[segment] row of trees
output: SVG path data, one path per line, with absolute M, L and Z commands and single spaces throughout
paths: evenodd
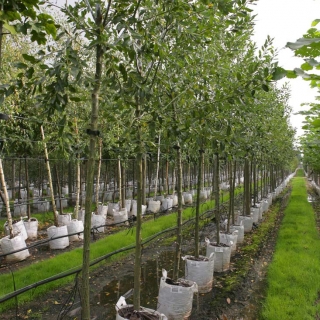
M 141 205 L 143 201 L 143 168 L 147 154 L 157 155 L 160 150 L 176 167 L 178 179 L 181 179 L 182 162 L 188 160 L 202 164 L 204 154 L 219 162 L 219 158 L 254 162 L 283 169 L 293 158 L 293 131 L 288 122 L 290 108 L 287 103 L 290 90 L 285 86 L 279 89 L 271 82 L 281 76 L 274 60 L 275 54 L 269 37 L 258 53 L 250 38 L 253 30 L 253 18 L 245 0 L 187 1 L 112 0 L 106 1 L 80 0 L 71 5 L 59 6 L 47 2 L 42 9 L 37 1 L 14 1 L 16 7 L 4 6 L 1 24 L 11 35 L 0 38 L 2 46 L 1 57 L 2 62 L 0 94 L 3 112 L 11 117 L 5 126 L 1 126 L 0 133 L 5 145 L 4 156 L 37 157 L 43 153 L 41 129 L 45 129 L 49 158 L 64 158 L 75 163 L 83 158 L 87 159 L 85 221 L 82 290 L 89 291 L 90 215 L 96 162 L 99 157 L 119 159 L 123 164 L 130 158 L 136 158 L 138 212 L 136 232 L 138 248 L 141 241 Z M 138 267 L 135 285 L 135 308 L 140 309 Z M 89 297 L 83 299 L 83 319 L 90 319 Z M 137 251 L 135 266 L 140 267 L 141 252 Z M 13 10 L 20 15 L 11 18 Z

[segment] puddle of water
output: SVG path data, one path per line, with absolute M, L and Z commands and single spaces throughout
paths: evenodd
M 164 251 L 157 257 L 148 260 L 141 266 L 141 305 L 149 308 L 156 309 L 157 305 L 157 295 L 158 297 L 160 279 L 162 275 L 162 269 L 167 269 L 169 276 L 172 276 L 172 270 L 174 254 L 174 251 Z M 100 305 L 104 306 L 105 310 L 108 315 L 106 319 L 115 319 L 115 305 L 120 297 L 134 287 L 133 266 L 132 269 L 132 273 L 124 276 L 119 279 L 112 281 L 105 285 L 100 293 Z M 126 301 L 129 305 L 133 303 L 133 297 L 129 297 Z M 184 263 L 181 261 L 181 267 L 184 268 Z M 184 271 L 180 272 L 181 277 Z

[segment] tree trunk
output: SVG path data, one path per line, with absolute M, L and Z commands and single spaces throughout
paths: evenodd
M 156 175 L 155 184 L 155 188 L 154 199 L 156 199 L 157 191 L 158 182 L 159 176 L 160 157 L 160 143 L 161 135 L 159 131 L 158 142 L 157 159 Z
M 220 244 L 220 199 L 219 180 L 220 180 L 219 175 L 219 154 L 217 153 L 215 157 L 215 167 L 214 165 L 215 173 L 215 177 L 214 181 L 215 185 L 214 184 L 215 200 L 215 215 L 217 234 L 217 244 Z
M 96 47 L 95 78 L 92 94 L 92 101 L 91 118 L 90 131 L 88 131 L 90 135 L 89 155 L 88 158 L 86 180 L 87 188 L 86 192 L 85 211 L 84 233 L 83 248 L 82 281 L 81 279 L 82 291 L 82 309 L 81 320 L 90 320 L 90 299 L 89 276 L 90 250 L 91 213 L 91 206 L 93 189 L 94 173 L 96 148 L 98 131 L 99 96 L 101 83 L 103 55 L 103 48 L 99 41 Z M 100 40 L 102 16 L 101 13 L 100 8 L 97 4 L 96 11 L 97 16 L 96 19 L 97 30 L 96 28 L 97 40 Z
M 25 167 L 26 179 L 26 183 L 27 199 L 27 215 L 29 220 L 31 217 L 31 207 L 29 201 L 30 189 L 29 184 L 29 180 L 28 163 L 27 158 L 25 158 Z
M 57 228 L 58 226 L 58 214 L 55 202 L 54 196 L 54 192 L 53 188 L 51 171 L 49 161 L 47 147 L 45 141 L 44 144 L 45 160 L 46 164 L 48 177 L 49 185 L 49 187 L 51 191 L 51 199 L 54 216 L 54 223 Z M 41 125 L 40 129 L 41 129 L 42 140 L 44 141 L 45 139 L 43 127 Z
M 250 192 L 250 166 L 249 161 L 246 157 L 245 159 L 244 168 L 244 215 L 250 216 L 251 201 Z
M 199 256 L 199 232 L 200 214 L 200 193 L 202 185 L 202 174 L 203 176 L 202 170 L 203 166 L 202 165 L 204 157 L 204 152 L 203 150 L 199 150 L 198 173 L 197 193 L 196 206 L 196 211 L 195 230 L 195 257 L 198 258 Z
M 102 161 L 102 140 L 100 137 L 99 142 L 99 151 L 98 168 L 97 173 L 96 186 L 95 190 L 96 194 L 95 197 L 96 209 L 96 213 L 98 213 L 99 201 L 100 182 L 101 165 Z
M 59 205 L 60 208 L 59 209 L 61 215 L 63 214 L 62 201 L 61 187 L 59 177 L 58 171 L 57 164 L 54 165 L 55 170 L 57 185 L 57 189 Z
M 125 167 L 122 161 L 121 166 L 121 189 L 120 187 L 121 195 L 121 202 L 120 204 L 122 208 L 126 208 L 126 181 L 125 183 L 126 178 L 125 171 Z
M 145 153 L 142 159 L 142 204 L 145 205 L 146 205 L 146 170 L 147 164 L 146 166 L 147 159 Z
M 8 222 L 8 224 L 10 239 L 14 238 L 12 221 L 12 216 L 10 210 L 9 198 L 8 195 L 6 183 L 4 175 L 3 167 L 2 163 L 2 159 L 0 157 L 0 181 L 2 185 L 4 196 L 6 211 Z
M 178 183 L 177 187 L 178 199 L 177 225 L 177 234 L 176 251 L 173 276 L 176 279 L 180 278 L 179 277 L 179 272 L 180 264 L 182 239 L 182 213 L 183 209 L 182 202 L 182 171 L 181 150 L 179 145 L 178 143 L 177 150 L 177 173 Z
M 141 244 L 142 240 L 141 237 L 142 213 L 143 187 L 145 191 L 145 185 L 143 182 L 143 158 L 144 158 L 143 154 L 141 136 L 141 126 L 139 122 L 138 125 L 137 136 L 139 143 L 139 148 L 137 156 L 137 204 L 136 237 L 135 257 L 134 274 L 134 293 L 133 302 L 135 310 L 140 310 L 140 293 L 141 263 L 141 249 L 142 251 Z M 139 102 L 136 108 L 136 114 L 138 120 L 141 114 Z

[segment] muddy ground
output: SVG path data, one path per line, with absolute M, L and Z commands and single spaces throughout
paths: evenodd
M 195 296 L 192 315 L 189 320 L 214 320 L 218 319 L 229 320 L 249 320 L 258 319 L 259 312 L 264 299 L 267 268 L 272 259 L 278 231 L 283 216 L 283 212 L 287 201 L 283 201 L 275 222 L 275 227 L 270 231 L 258 250 L 253 256 L 242 253 L 243 248 L 250 243 L 250 239 L 254 233 L 258 231 L 259 225 L 255 227 L 251 233 L 246 234 L 244 243 L 238 247 L 237 252 L 231 259 L 230 271 L 214 274 L 214 287 L 210 293 Z M 133 287 L 133 276 L 134 254 L 128 256 L 115 263 L 108 263 L 91 272 L 90 284 L 91 288 L 91 313 L 92 319 L 115 319 L 115 311 L 114 306 L 118 298 Z M 60 288 L 14 310 L 10 310 L 0 316 L 1 319 L 71 319 L 76 320 L 80 319 L 80 297 L 81 289 L 76 278 L 74 283 Z M 143 261 L 141 282 L 142 290 L 141 304 L 146 307 L 156 308 L 158 287 L 162 267 L 167 269 L 169 274 L 172 270 L 173 262 L 174 243 L 168 244 L 164 238 L 159 238 L 143 250 Z M 210 221 L 202 230 L 200 236 L 202 240 L 206 237 L 212 238 L 215 232 L 214 222 Z M 192 236 L 185 236 L 183 248 L 183 254 L 193 253 L 194 242 Z M 234 277 L 243 267 L 247 268 L 245 275 L 240 277 Z M 314 194 L 314 204 L 318 203 L 317 207 L 319 212 L 319 200 Z M 234 279 L 235 283 L 230 284 L 230 279 Z M 131 303 L 131 297 L 126 302 Z M 181 270 L 181 277 L 185 270 Z M 320 229 L 320 217 L 318 223 Z M 182 264 L 181 269 L 185 268 Z M 267 213 L 264 218 L 268 217 Z

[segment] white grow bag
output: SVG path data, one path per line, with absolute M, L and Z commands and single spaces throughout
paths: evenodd
M 35 218 L 31 218 L 31 219 L 24 221 L 24 225 L 28 236 L 28 239 L 33 240 L 37 239 L 38 225 L 38 220 Z
M 118 225 L 123 224 L 125 224 L 127 222 L 128 218 L 127 209 L 125 208 L 119 211 L 114 212 L 113 219 L 114 217 L 114 223 Z
M 26 247 L 26 245 L 25 241 L 21 235 L 20 234 L 15 236 L 15 237 L 11 239 L 9 237 L 11 236 L 7 236 L 1 239 L 0 242 L 1 247 L 4 254 L 6 254 Z M 30 255 L 28 249 L 22 251 L 20 251 L 6 256 L 6 262 L 15 262 L 24 260 Z
M 132 200 L 132 206 L 131 215 L 137 216 L 137 200 Z M 146 212 L 147 207 L 146 205 L 142 205 L 142 214 L 143 216 Z
M 93 213 L 91 217 L 91 228 L 92 228 L 94 233 L 104 233 L 105 229 L 104 225 L 106 224 L 106 218 L 104 216 L 100 215 L 96 215 Z
M 158 298 L 157 309 L 159 312 L 165 314 L 169 320 L 181 320 L 188 319 L 191 314 L 193 297 L 194 293 L 198 291 L 198 287 L 196 283 L 192 281 L 188 280 L 180 280 L 186 282 L 191 286 L 187 287 L 172 285 L 166 283 L 167 275 L 167 271 L 163 269 L 162 272 L 163 275 L 160 280 L 160 285 Z
M 241 221 L 244 227 L 244 232 L 246 233 L 251 231 L 253 226 L 253 220 L 251 216 L 239 216 L 238 219 L 239 223 L 241 223 Z
M 25 241 L 28 237 L 28 236 L 23 220 L 19 220 L 18 222 L 14 223 L 13 224 L 13 232 L 14 236 L 20 234 Z M 6 236 L 10 235 L 9 226 L 7 220 L 4 225 L 5 233 Z
M 127 320 L 127 318 L 125 318 L 119 315 L 119 313 L 121 310 L 121 309 L 133 307 L 133 305 L 127 305 L 126 302 L 125 298 L 122 296 L 121 296 L 118 301 L 116 305 L 116 309 L 117 313 L 116 316 L 116 320 Z M 159 312 L 158 311 L 143 307 L 140 307 L 140 312 L 144 312 L 143 311 L 150 313 L 159 317 L 159 320 L 168 320 L 168 318 L 163 314 L 162 314 Z
M 236 253 L 236 248 L 238 235 L 238 231 L 234 231 L 230 234 L 224 233 L 220 233 L 220 243 L 226 244 L 230 246 L 231 246 L 231 255 Z
M 176 195 L 169 195 L 167 196 L 173 200 L 172 206 L 177 206 L 178 204 L 178 196 Z M 183 197 L 182 198 L 183 200 Z
M 187 204 L 192 204 L 193 202 L 193 197 L 191 193 L 183 193 L 184 203 Z
M 244 226 L 242 224 L 242 220 L 240 224 L 241 225 L 233 225 L 230 227 L 230 231 L 232 232 L 234 231 L 238 231 L 237 243 L 242 243 L 244 240 Z
M 98 214 L 101 215 L 106 216 L 108 211 L 108 205 L 102 205 L 102 204 L 98 206 Z
M 107 214 L 111 216 L 113 216 L 113 215 L 115 211 L 119 211 L 119 203 L 111 203 L 111 201 L 108 205 L 108 209 Z
M 70 223 L 71 219 L 71 214 L 64 214 L 60 215 L 59 213 L 58 218 L 58 223 L 59 227 L 63 226 L 67 226 Z
M 189 258 L 193 257 L 188 255 L 182 258 L 185 262 L 185 277 L 186 279 L 197 283 L 198 287 L 198 293 L 206 293 L 211 291 L 213 283 L 214 263 L 214 252 L 212 252 L 209 257 L 205 257 L 200 255 L 199 258 L 208 258 L 201 261 L 196 261 Z
M 164 199 L 163 198 L 161 205 L 161 210 L 164 211 L 171 211 L 173 206 L 173 199 L 168 197 Z
M 226 271 L 228 270 L 230 266 L 231 250 L 231 246 L 226 245 L 222 246 L 217 246 L 214 244 L 210 243 L 210 240 L 206 237 L 205 241 L 207 245 L 206 250 L 206 256 L 209 257 L 213 251 L 214 253 L 215 260 L 214 265 L 214 271 L 217 272 L 221 272 Z
M 148 204 L 148 211 L 150 211 L 152 213 L 156 213 L 160 211 L 161 202 L 156 200 L 154 201 L 155 200 L 150 200 Z
M 127 210 L 127 212 L 128 214 L 131 210 L 131 201 L 132 203 L 131 199 L 126 199 L 125 202 L 125 206 Z
M 259 219 L 260 208 L 256 207 L 258 208 L 255 207 L 251 209 L 252 214 L 251 214 L 253 221 L 253 223 L 258 223 Z
M 54 226 L 52 226 L 47 229 L 48 238 L 51 239 L 49 242 L 50 249 L 63 249 L 69 246 L 69 240 L 67 226 L 62 226 L 58 227 Z M 54 239 L 57 237 L 60 237 L 61 236 L 66 236 L 58 239 Z
M 79 241 L 83 239 L 83 232 L 84 228 L 83 223 L 81 220 L 80 220 L 75 219 L 71 220 L 67 226 L 68 234 L 78 233 L 79 234 L 69 236 L 69 241 Z

